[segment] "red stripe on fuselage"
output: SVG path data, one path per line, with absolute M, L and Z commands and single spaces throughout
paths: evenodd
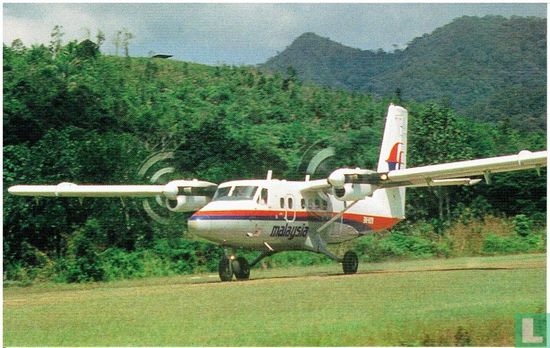
M 390 228 L 403 219 L 392 217 L 387 217 L 349 213 L 344 213 L 343 218 L 364 224 L 373 230 L 382 230 Z M 283 216 L 286 212 L 283 210 L 234 210 L 212 211 L 205 211 L 201 210 L 192 215 L 196 217 L 205 216 L 217 216 L 221 217 L 226 216 L 230 217 L 241 216 L 256 216 L 267 217 L 271 216 L 274 218 Z M 293 211 L 289 211 L 286 213 L 301 218 L 316 218 L 324 216 L 329 219 L 338 214 L 334 212 Z

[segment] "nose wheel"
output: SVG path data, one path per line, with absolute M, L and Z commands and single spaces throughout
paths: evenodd
M 218 269 L 220 278 L 222 282 L 227 281 L 231 281 L 234 275 L 237 280 L 242 280 L 249 279 L 250 275 L 250 266 L 248 262 L 245 258 L 241 256 L 236 258 L 233 256 L 228 257 L 224 255 L 220 260 Z
M 219 269 L 219 276 L 222 282 L 225 281 L 231 281 L 231 280 L 233 276 L 233 271 L 231 263 L 231 261 L 225 256 L 220 259 L 219 266 L 218 271 Z
M 232 263 L 233 271 L 237 280 L 240 280 L 249 279 L 250 275 L 250 267 L 248 261 L 243 257 L 237 257 L 236 259 L 232 261 Z

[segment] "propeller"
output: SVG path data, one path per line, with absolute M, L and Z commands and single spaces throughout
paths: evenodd
M 336 150 L 334 146 L 330 145 L 328 139 L 321 139 L 310 146 L 305 150 L 296 169 L 296 173 L 304 173 L 312 178 L 317 177 L 327 177 L 335 166 L 334 159 L 336 154 Z
M 146 180 L 151 184 L 166 184 L 174 179 L 175 167 L 170 164 L 174 159 L 174 151 L 159 151 L 146 158 L 139 168 L 137 175 L 140 180 Z M 144 198 L 142 204 L 147 215 L 160 224 L 169 224 L 173 213 L 166 208 L 167 198 L 163 195 L 158 195 L 153 198 Z

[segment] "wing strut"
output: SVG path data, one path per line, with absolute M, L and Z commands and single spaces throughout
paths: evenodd
M 357 199 L 356 201 L 354 201 L 348 206 L 343 210 L 337 214 L 332 218 L 324 224 L 318 229 L 317 228 L 317 233 L 321 232 L 322 231 L 327 228 L 327 227 L 338 219 L 348 210 L 355 205 L 358 201 Z

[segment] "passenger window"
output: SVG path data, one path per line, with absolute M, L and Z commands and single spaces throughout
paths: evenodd
M 320 203 L 319 199 L 315 199 L 315 203 L 314 208 L 316 209 L 320 209 Z
M 288 208 L 291 209 L 292 209 L 293 205 L 293 201 L 292 198 L 288 198 Z
M 322 201 L 322 208 L 323 210 L 327 210 L 328 205 L 327 201 L 323 200 Z
M 283 208 L 284 208 L 284 198 L 280 198 L 280 207 Z
M 306 208 L 306 204 L 305 199 L 301 199 L 301 208 L 304 209 Z

